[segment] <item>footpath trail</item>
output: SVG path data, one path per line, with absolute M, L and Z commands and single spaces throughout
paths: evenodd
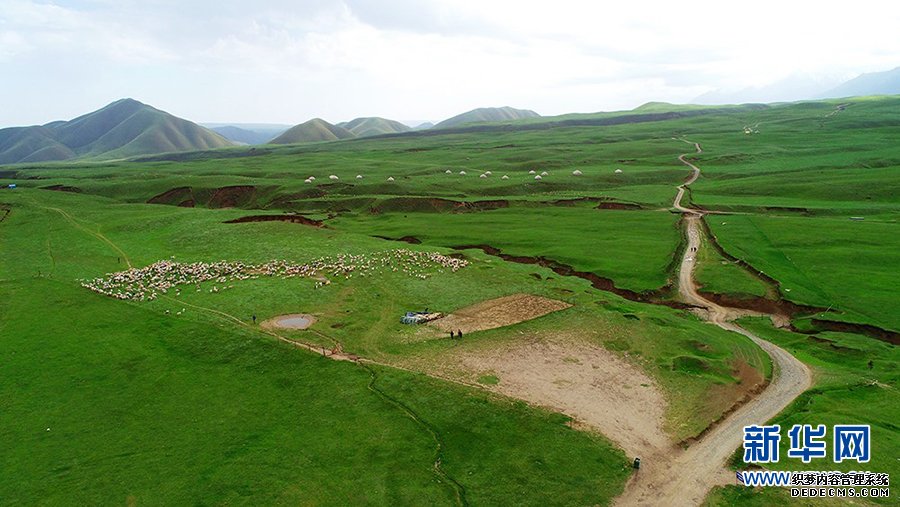
M 725 462 L 742 443 L 743 426 L 764 423 L 776 415 L 811 385 L 811 373 L 805 365 L 783 349 L 754 335 L 731 321 L 736 318 L 750 314 L 765 315 L 718 305 L 702 297 L 698 292 L 693 276 L 697 252 L 704 238 L 703 228 L 699 226 L 705 212 L 681 205 L 688 186 L 698 180 L 701 170 L 685 158 L 689 153 L 678 157 L 680 161 L 692 169 L 692 174 L 679 188 L 672 206 L 683 213 L 688 244 L 681 261 L 679 273 L 679 293 L 684 302 L 703 308 L 699 313 L 708 321 L 726 330 L 744 335 L 760 346 L 773 360 L 773 379 L 763 392 L 721 421 L 699 440 L 685 450 L 675 449 L 665 457 L 657 455 L 642 463 L 642 467 L 627 484 L 624 492 L 616 501 L 616 505 L 626 506 L 639 505 L 700 505 L 714 486 L 731 483 L 732 475 L 725 470 Z M 700 145 L 693 143 L 697 154 L 702 152 Z

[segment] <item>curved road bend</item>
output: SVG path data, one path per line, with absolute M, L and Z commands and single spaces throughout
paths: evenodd
M 764 423 L 774 417 L 811 385 L 811 375 L 808 368 L 785 350 L 755 335 L 730 321 L 749 313 L 743 310 L 721 306 L 705 299 L 698 292 L 692 275 L 695 265 L 694 248 L 698 250 L 703 239 L 703 230 L 699 225 L 705 212 L 682 206 L 682 200 L 687 187 L 700 177 L 700 168 L 685 159 L 688 153 L 678 157 L 680 161 L 692 169 L 692 174 L 679 188 L 672 206 L 683 213 L 688 244 L 683 256 L 679 272 L 679 294 L 684 301 L 705 309 L 703 318 L 724 329 L 744 335 L 761 347 L 773 359 L 773 380 L 763 392 L 724 419 L 698 441 L 685 450 L 673 448 L 672 452 L 664 456 L 653 456 L 653 461 L 645 460 L 640 471 L 630 480 L 621 496 L 616 499 L 616 505 L 624 506 L 639 505 L 700 505 L 710 490 L 716 485 L 733 483 L 733 476 L 725 468 L 726 461 L 741 444 L 744 426 Z M 696 153 L 702 152 L 699 144 L 694 143 Z

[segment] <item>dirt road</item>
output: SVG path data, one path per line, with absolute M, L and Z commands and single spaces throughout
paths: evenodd
M 686 155 L 680 155 L 679 160 L 692 169 L 692 176 L 679 187 L 673 206 L 683 213 L 688 243 L 679 269 L 679 294 L 684 301 L 705 309 L 701 313 L 705 319 L 726 330 L 744 335 L 759 345 L 773 359 L 774 375 L 770 385 L 758 396 L 744 405 L 718 424 L 700 440 L 685 450 L 676 450 L 656 462 L 646 459 L 641 470 L 635 474 L 623 493 L 616 501 L 616 505 L 700 505 L 712 487 L 717 485 L 733 483 L 733 476 L 725 468 L 725 461 L 741 445 L 744 426 L 764 423 L 776 415 L 811 385 L 811 376 L 807 367 L 783 349 L 754 335 L 730 321 L 738 317 L 748 315 L 747 311 L 720 306 L 701 297 L 692 276 L 695 265 L 695 257 L 703 238 L 703 229 L 699 226 L 703 216 L 702 211 L 684 207 L 681 203 L 687 187 L 700 177 L 700 168 L 684 159 Z M 699 144 L 694 143 L 696 153 L 702 152 Z

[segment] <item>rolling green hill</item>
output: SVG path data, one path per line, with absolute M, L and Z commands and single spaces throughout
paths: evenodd
M 514 120 L 529 118 L 539 117 L 540 115 L 534 111 L 528 110 L 517 109 L 509 107 L 502 107 L 498 108 L 479 108 L 447 119 L 437 124 L 434 128 L 443 128 L 454 127 L 469 123 L 484 122 L 494 122 Z
M 343 122 L 336 125 L 342 127 L 348 130 L 357 137 L 366 137 L 376 135 L 406 132 L 412 130 L 408 126 L 396 121 L 378 117 L 361 117 L 348 122 Z
M 319 118 L 315 118 L 304 123 L 295 126 L 288 130 L 271 141 L 270 144 L 288 144 L 308 142 L 332 141 L 356 137 L 352 132 L 340 126 L 333 125 Z
M 233 144 L 221 136 L 203 127 L 132 99 L 121 99 L 101 109 L 68 121 L 57 121 L 41 126 L 19 127 L 0 130 L 0 164 L 69 160 L 77 158 L 108 159 L 169 152 L 214 149 Z

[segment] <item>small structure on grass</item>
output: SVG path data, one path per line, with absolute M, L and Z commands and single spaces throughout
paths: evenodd
M 401 319 L 401 323 L 412 325 L 421 324 L 439 319 L 443 316 L 441 313 L 433 312 L 407 312 Z

